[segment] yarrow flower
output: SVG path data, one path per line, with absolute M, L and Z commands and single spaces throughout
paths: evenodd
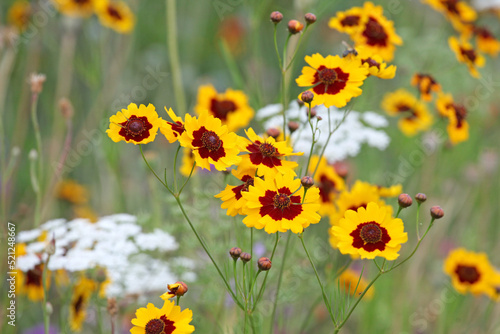
M 408 238 L 404 230 L 404 226 L 402 220 L 398 218 L 395 219 L 391 217 L 391 211 L 385 207 L 381 207 L 373 202 L 369 202 L 366 208 L 362 207 L 358 208 L 357 211 L 347 210 L 344 217 L 340 220 L 339 225 L 331 227 L 333 234 L 338 240 L 337 246 L 342 254 L 351 254 L 358 255 L 363 259 L 373 259 L 378 256 L 383 257 L 388 260 L 394 260 L 399 257 L 398 253 L 402 244 L 407 242 Z
M 165 300 L 162 308 L 160 309 L 149 303 L 146 308 L 139 308 L 136 312 L 136 318 L 132 319 L 132 324 L 135 326 L 130 330 L 131 334 L 189 334 L 194 332 L 195 328 L 194 326 L 190 325 L 193 315 L 190 309 L 181 310 L 180 306 L 176 305 L 173 301 Z
M 266 178 L 265 181 L 259 178 L 254 178 L 254 186 L 249 186 L 248 192 L 242 192 L 242 196 L 248 201 L 242 211 L 248 216 L 243 219 L 243 223 L 248 227 L 254 227 L 258 229 L 264 228 L 267 233 L 285 232 L 290 229 L 293 233 L 300 233 L 311 224 L 317 224 L 322 217 L 317 213 L 320 207 L 319 200 L 319 190 L 316 186 L 308 189 L 304 197 L 302 192 L 300 179 L 294 179 L 294 175 L 290 173 L 283 175 L 277 173 L 274 178 Z
M 451 277 L 453 287 L 461 294 L 465 294 L 469 292 L 474 295 L 485 294 L 491 297 L 496 295 L 495 286 L 495 282 L 498 275 L 490 263 L 486 254 L 473 252 L 467 250 L 463 248 L 459 248 L 450 252 L 444 263 L 444 272 Z
M 368 283 L 361 275 L 361 274 L 351 269 L 347 269 L 338 277 L 339 286 L 349 293 L 349 295 L 358 297 L 367 287 Z M 371 299 L 374 293 L 374 289 L 372 285 L 368 290 L 364 296 L 364 298 Z
M 223 125 L 227 125 L 229 131 L 236 131 L 241 128 L 246 127 L 254 115 L 254 111 L 248 104 L 248 99 L 243 91 L 228 89 L 223 93 L 218 93 L 212 85 L 206 85 L 200 87 L 198 91 L 197 104 L 194 109 L 198 115 L 207 110 L 211 115 L 221 120 Z
M 381 103 L 382 108 L 391 116 L 402 115 L 403 117 L 399 120 L 398 125 L 401 131 L 408 136 L 412 136 L 416 134 L 420 131 L 425 131 L 432 125 L 433 119 L 426 105 L 421 102 L 413 95 L 404 89 L 400 89 L 394 92 L 387 93 L 384 97 Z
M 154 106 L 150 104 L 146 106 L 142 104 L 138 107 L 134 102 L 128 105 L 127 109 L 123 109 L 115 115 L 110 117 L 110 127 L 106 132 L 111 139 L 115 142 L 124 141 L 128 143 L 141 144 L 145 144 L 154 141 L 159 127 L 163 119 L 159 118 Z
M 441 85 L 431 76 L 427 74 L 417 73 L 412 77 L 411 82 L 412 86 L 416 86 L 420 93 L 420 98 L 425 101 L 431 101 L 432 97 L 431 92 L 437 92 L 437 93 L 441 92 Z
M 478 72 L 477 67 L 483 67 L 485 63 L 485 58 L 480 54 L 476 52 L 476 51 L 470 43 L 464 40 L 460 41 L 454 36 L 451 36 L 448 41 L 450 47 L 455 54 L 458 61 L 466 64 L 468 68 L 471 75 L 476 78 L 480 78 L 480 73 Z
M 239 155 L 241 147 L 243 147 L 244 139 L 233 132 L 229 132 L 227 126 L 221 124 L 221 120 L 209 114 L 206 110 L 197 118 L 186 114 L 185 123 L 185 130 L 179 139 L 181 145 L 192 150 L 197 166 L 209 170 L 212 164 L 217 170 L 222 171 L 233 165 L 239 164 L 241 160 Z
M 135 17 L 132 11 L 126 3 L 122 1 L 108 0 L 94 0 L 97 2 L 95 6 L 95 10 L 101 24 L 123 34 L 128 34 L 133 30 L 135 23 Z M 85 1 L 90 1 L 88 0 L 82 0 Z
M 359 87 L 361 86 L 369 73 L 367 69 L 361 65 L 361 60 L 356 58 L 352 59 L 342 58 L 330 55 L 325 58 L 318 53 L 311 56 L 306 56 L 305 60 L 309 65 L 302 68 L 302 75 L 295 80 L 299 87 L 313 87 L 308 90 L 314 93 L 314 98 L 311 104 L 313 106 L 324 104 L 326 107 L 335 106 L 339 108 L 344 106 L 354 97 L 361 95 L 362 91 Z

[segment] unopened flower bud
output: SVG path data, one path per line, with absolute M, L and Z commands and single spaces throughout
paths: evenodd
M 418 203 L 422 203 L 426 201 L 427 199 L 426 195 L 422 193 L 418 193 L 415 195 L 415 199 L 416 199 Z
M 74 111 L 73 107 L 71 103 L 68 99 L 64 98 L 61 98 L 59 102 L 59 106 L 62 116 L 66 119 L 70 119 L 73 117 Z
M 333 164 L 335 171 L 340 177 L 344 179 L 347 178 L 348 173 L 349 171 L 349 167 L 347 163 L 342 161 L 338 161 Z
M 306 15 L 305 13 L 305 21 L 306 21 L 308 25 L 315 23 L 317 19 L 316 15 L 315 15 L 311 13 L 307 13 Z
M 302 31 L 304 26 L 302 23 L 296 20 L 290 20 L 288 23 L 288 29 L 291 35 L 292 34 L 296 34 Z
M 279 129 L 275 128 L 269 128 L 266 132 L 266 134 L 270 137 L 274 137 L 272 138 L 277 139 L 281 133 L 281 131 Z
M 34 161 L 38 159 L 38 154 L 36 150 L 34 149 L 30 150 L 30 151 L 28 156 L 30 160 Z
M 398 196 L 398 203 L 401 208 L 406 208 L 412 205 L 413 201 L 411 197 L 407 194 L 403 193 Z
M 46 76 L 43 74 L 32 73 L 30 76 L 29 82 L 31 87 L 31 92 L 34 94 L 39 94 L 42 92 L 43 88 L 43 84 L 46 80 Z
M 260 257 L 257 263 L 258 264 L 258 268 L 262 271 L 266 271 L 272 268 L 272 264 L 269 258 L 265 257 Z
M 320 121 L 323 119 L 321 116 L 317 115 L 316 118 L 319 122 Z
M 46 254 L 50 255 L 54 255 L 56 250 L 55 242 L 55 238 L 53 236 L 49 243 L 45 246 L 45 250 L 44 250 Z
M 307 115 L 309 118 L 309 114 L 310 112 L 310 118 L 314 118 L 317 114 L 317 112 L 315 108 L 313 108 L 309 111 L 309 109 L 307 109 Z
M 307 189 L 314 185 L 314 180 L 309 176 L 305 176 L 301 178 L 301 183 L 303 187 Z
M 311 103 L 313 101 L 314 97 L 314 93 L 308 90 L 308 91 L 303 92 L 301 95 L 301 100 L 306 103 Z
M 435 219 L 439 219 L 443 217 L 444 216 L 444 212 L 442 208 L 439 206 L 434 206 L 430 208 L 431 217 Z
M 113 298 L 108 298 L 107 303 L 107 308 L 108 314 L 112 317 L 114 317 L 118 312 L 118 307 L 117 303 L 116 298 L 112 297 Z
M 237 247 L 234 247 L 230 249 L 229 253 L 231 257 L 235 260 L 237 260 L 240 256 L 242 254 L 242 250 L 241 249 Z
M 179 281 L 173 284 L 169 284 L 167 287 L 169 291 L 169 293 L 173 294 L 176 296 L 183 296 L 188 291 L 188 287 L 185 282 Z
M 288 128 L 292 134 L 294 132 L 300 127 L 300 124 L 294 121 L 290 121 L 289 123 L 288 121 Z
M 283 15 L 282 13 L 278 11 L 275 11 L 271 13 L 270 18 L 272 22 L 276 24 L 282 21 L 283 17 Z
M 299 99 L 294 100 L 298 103 L 299 107 L 301 107 L 305 105 L 305 103 L 300 99 Z
M 242 254 L 241 252 L 240 259 L 245 263 L 246 263 L 251 260 L 252 257 L 251 254 L 244 252 Z

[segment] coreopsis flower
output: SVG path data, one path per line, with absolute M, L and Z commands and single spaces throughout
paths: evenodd
M 361 20 L 364 15 L 366 15 L 364 8 L 358 7 L 353 7 L 346 11 L 338 11 L 335 17 L 330 18 L 328 25 L 330 28 L 335 29 L 340 32 L 346 33 L 350 35 L 354 34 L 361 26 Z
M 180 144 L 184 147 L 192 149 L 197 166 L 209 170 L 211 164 L 218 170 L 222 171 L 233 165 L 238 164 L 241 160 L 239 153 L 244 144 L 244 139 L 233 132 L 229 132 L 227 126 L 221 124 L 221 120 L 210 115 L 205 111 L 200 114 L 199 118 L 193 117 L 187 114 L 185 120 L 185 130 L 182 134 L 179 139 Z
M 293 233 L 300 233 L 311 224 L 315 224 L 319 222 L 322 217 L 316 212 L 320 209 L 319 198 L 319 190 L 316 186 L 308 189 L 304 198 L 300 179 L 295 179 L 293 173 L 288 173 L 284 175 L 277 173 L 274 178 L 267 178 L 263 180 L 259 178 L 254 178 L 254 186 L 249 186 L 248 192 L 242 192 L 242 196 L 248 201 L 242 211 L 248 216 L 243 219 L 243 223 L 248 227 L 254 227 L 258 229 L 264 228 L 267 233 L 285 232 L 290 229 Z
M 446 93 L 440 93 L 436 101 L 436 108 L 439 114 L 444 117 L 448 117 L 451 112 L 453 112 L 454 106 L 454 100 L 452 94 Z
M 200 87 L 198 91 L 197 104 L 194 109 L 199 116 L 203 111 L 208 110 L 208 113 L 221 120 L 223 125 L 227 125 L 229 131 L 236 131 L 247 126 L 254 115 L 254 110 L 249 106 L 247 97 L 243 91 L 228 89 L 223 93 L 218 93 L 212 85 L 206 85 Z
M 165 136 L 169 143 L 173 143 L 179 139 L 182 134 L 185 130 L 184 125 L 182 118 L 176 115 L 172 109 L 167 109 L 165 106 L 165 110 L 169 116 L 172 121 L 173 122 L 169 122 L 165 120 L 161 120 L 159 127 L 161 133 Z
M 160 296 L 161 299 L 166 300 L 170 299 L 176 296 L 179 297 L 183 296 L 188 290 L 188 285 L 181 281 L 172 284 L 168 284 L 167 289 L 168 287 L 168 291 L 164 293 Z
M 242 197 L 242 193 L 248 191 L 250 186 L 254 186 L 254 180 L 255 176 L 256 168 L 251 168 L 247 169 L 242 169 L 232 170 L 232 174 L 242 182 L 240 185 L 236 186 L 227 185 L 225 189 L 214 197 L 219 198 L 224 202 L 220 205 L 222 209 L 227 209 L 227 216 L 235 216 L 238 214 L 243 215 L 243 208 L 247 202 L 246 198 Z
M 420 98 L 425 101 L 431 101 L 432 97 L 431 92 L 437 92 L 437 93 L 441 92 L 441 85 L 431 76 L 427 74 L 417 73 L 412 76 L 411 85 L 417 87 L 420 93 Z
M 190 309 L 181 310 L 180 306 L 176 305 L 173 301 L 165 300 L 162 308 L 160 309 L 149 303 L 146 308 L 139 308 L 136 312 L 136 317 L 131 321 L 134 326 L 130 331 L 132 334 L 189 334 L 194 332 L 195 328 L 194 326 L 190 325 L 193 315 Z
M 366 15 L 361 17 L 360 28 L 350 36 L 355 43 L 356 50 L 360 46 L 365 46 L 371 53 L 379 55 L 384 61 L 392 61 L 395 50 L 395 45 L 402 45 L 403 42 L 400 36 L 397 35 L 394 28 L 393 22 L 387 19 L 383 14 L 383 8 L 380 6 L 375 6 L 372 2 L 366 1 L 363 8 Z
M 95 212 L 90 206 L 86 205 L 78 205 L 73 207 L 73 212 L 75 217 L 89 220 L 91 222 L 95 222 L 99 219 L 98 218 Z
M 495 293 L 492 281 L 496 278 L 494 269 L 490 263 L 486 254 L 484 253 L 478 253 L 469 251 L 463 248 L 459 248 L 450 252 L 444 263 L 443 271 L 451 277 L 453 287 L 461 294 L 465 294 L 469 292 L 474 295 L 486 294 L 491 295 Z
M 480 78 L 480 74 L 477 70 L 477 67 L 483 67 L 485 63 L 485 58 L 475 50 L 473 46 L 468 42 L 463 40 L 459 41 L 455 36 L 451 36 L 448 41 L 450 47 L 455 54 L 458 61 L 466 64 L 472 76 L 476 78 Z
M 340 220 L 339 225 L 331 228 L 334 236 L 339 240 L 337 246 L 342 254 L 351 254 L 358 255 L 363 259 L 373 259 L 378 256 L 383 257 L 388 260 L 394 260 L 399 257 L 398 253 L 402 244 L 407 242 L 408 238 L 404 230 L 404 226 L 402 220 L 398 218 L 392 218 L 391 211 L 385 206 L 380 207 L 375 202 L 370 202 L 367 206 L 358 208 L 357 211 L 351 210 L 347 210 L 344 217 Z
M 96 4 L 96 0 L 53 0 L 57 9 L 63 14 L 74 17 L 84 17 L 86 18 L 91 16 L 94 12 L 94 8 Z
M 126 34 L 130 33 L 133 29 L 135 24 L 135 17 L 132 11 L 126 3 L 122 1 L 108 0 L 96 0 L 95 11 L 101 24 L 114 30 L 119 33 Z
M 442 13 L 452 24 L 455 29 L 459 31 L 463 31 L 467 25 L 471 23 L 476 20 L 477 14 L 475 10 L 464 1 L 452 0 L 423 0 L 423 2 L 428 4 L 432 7 L 437 11 Z
M 188 148 L 183 148 L 183 153 L 182 158 L 181 165 L 179 169 L 180 172 L 183 176 L 188 177 L 192 172 L 193 176 L 196 172 L 196 169 L 192 169 L 195 162 L 195 157 L 192 150 Z
M 134 102 L 128 105 L 127 109 L 123 109 L 116 114 L 110 117 L 110 128 L 106 132 L 111 139 L 115 142 L 124 141 L 128 143 L 141 144 L 146 144 L 155 140 L 155 138 L 162 120 L 158 115 L 152 103 L 147 106 L 142 104 L 138 107 Z
M 369 73 L 367 69 L 361 65 L 361 60 L 356 58 L 350 59 L 330 55 L 325 58 L 318 53 L 311 56 L 306 56 L 305 61 L 310 65 L 303 67 L 301 76 L 295 80 L 299 87 L 312 87 L 308 89 L 314 93 L 314 98 L 311 104 L 313 106 L 324 104 L 326 107 L 335 106 L 339 108 L 345 106 L 352 98 L 360 95 L 362 91 L 359 87 L 361 86 Z
M 27 295 L 28 299 L 35 302 L 42 301 L 44 297 L 44 291 L 42 277 L 43 272 L 44 264 L 38 263 L 33 268 L 26 271 L 16 270 L 17 274 L 16 285 L 16 293 L 20 295 Z M 51 276 L 47 275 L 46 282 L 48 287 L 50 287 L 50 277 Z
M 476 37 L 476 41 L 477 49 L 481 52 L 486 53 L 494 57 L 497 56 L 500 51 L 500 41 L 495 38 L 491 32 L 487 29 L 483 27 L 474 27 L 473 32 Z
M 249 153 L 242 156 L 242 161 L 241 163 L 244 168 L 257 168 L 258 176 L 273 176 L 278 173 L 284 174 L 287 173 L 291 173 L 294 175 L 293 169 L 298 166 L 297 162 L 289 161 L 285 160 L 284 157 L 304 154 L 301 152 L 297 153 L 293 153 L 293 148 L 288 146 L 285 141 L 276 141 L 272 136 L 265 139 L 257 135 L 253 129 L 249 128 L 248 130 L 245 130 L 248 139 L 243 147 Z
M 82 185 L 75 181 L 70 179 L 66 179 L 58 183 L 56 187 L 56 194 L 57 198 L 67 201 L 73 204 L 79 205 L 86 204 L 89 199 L 89 194 L 87 188 L 83 185 Z
M 323 156 L 320 160 L 319 156 L 313 155 L 311 159 L 309 167 L 309 172 L 311 175 L 316 171 L 314 177 L 315 185 L 319 188 L 320 200 L 321 205 L 319 211 L 320 215 L 324 216 L 335 210 L 335 199 L 338 198 L 339 193 L 345 189 L 345 181 L 337 174 L 333 165 L 329 165 L 327 161 Z
M 463 105 L 453 104 L 452 108 L 448 116 L 449 122 L 447 128 L 448 135 L 451 143 L 456 144 L 465 141 L 469 138 L 469 125 L 466 119 L 467 111 Z
M 351 269 L 347 269 L 338 277 L 339 286 L 345 290 L 349 295 L 358 297 L 367 287 L 368 283 L 361 275 L 361 274 Z M 367 291 L 364 298 L 371 299 L 374 293 L 374 289 L 372 285 Z
M 357 55 L 349 53 L 347 57 L 356 57 L 360 59 L 362 66 L 368 69 L 369 75 L 378 77 L 382 79 L 391 79 L 395 77 L 397 66 L 393 65 L 388 66 L 387 64 L 380 55 L 376 54 L 365 46 L 361 45 L 355 49 L 357 54 Z
M 15 27 L 20 31 L 24 31 L 27 28 L 32 11 L 30 3 L 23 0 L 19 0 L 14 2 L 8 11 L 8 22 Z
M 82 328 L 83 323 L 86 318 L 86 312 L 89 300 L 93 292 L 96 290 L 97 286 L 96 282 L 93 280 L 82 276 L 75 285 L 73 289 L 73 293 L 71 301 L 69 308 L 69 321 L 71 330 L 75 332 L 80 332 Z
M 395 197 L 402 193 L 403 189 L 402 185 L 401 184 L 398 184 L 387 187 L 385 187 L 379 186 L 377 187 L 380 197 Z
M 401 131 L 408 136 L 412 136 L 416 134 L 420 131 L 426 131 L 432 124 L 433 118 L 426 105 L 418 100 L 416 97 L 404 89 L 400 89 L 394 92 L 388 93 L 384 96 L 381 105 L 388 115 L 394 116 L 401 115 L 398 125 Z

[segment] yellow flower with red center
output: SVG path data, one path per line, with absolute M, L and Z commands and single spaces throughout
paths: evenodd
M 412 77 L 411 85 L 417 87 L 420 93 L 420 98 L 425 101 L 431 101 L 432 97 L 431 92 L 437 92 L 437 93 L 441 92 L 441 85 L 437 83 L 435 79 L 431 76 L 427 74 L 417 73 Z
M 453 104 L 451 111 L 448 115 L 449 123 L 447 127 L 447 131 L 449 136 L 450 142 L 453 144 L 457 144 L 461 142 L 466 141 L 469 137 L 469 125 L 466 119 L 467 111 L 463 105 Z
M 190 148 L 193 152 L 197 166 L 209 170 L 211 163 L 217 170 L 222 171 L 233 165 L 239 164 L 242 158 L 238 155 L 244 144 L 244 138 L 240 137 L 233 132 L 229 132 L 226 126 L 221 124 L 221 120 L 210 115 L 205 111 L 198 118 L 186 115 L 184 126 L 185 130 L 180 137 L 179 141 L 182 146 L 186 148 Z
M 473 32 L 476 37 L 476 41 L 477 49 L 481 52 L 486 53 L 494 57 L 497 56 L 500 51 L 500 41 L 497 40 L 489 30 L 483 27 L 474 27 Z
M 454 100 L 451 94 L 447 93 L 448 94 L 442 93 L 440 93 L 436 102 L 436 110 L 437 108 L 439 114 L 444 117 L 449 117 L 450 113 L 454 112 Z
M 396 91 L 386 94 L 381 104 L 382 108 L 391 116 L 402 115 L 403 117 L 399 120 L 398 125 L 401 131 L 408 136 L 412 136 L 416 134 L 420 131 L 425 131 L 433 124 L 433 118 L 425 104 L 421 102 L 413 95 L 404 89 L 400 89 Z
M 254 115 L 254 111 L 248 104 L 248 99 L 243 91 L 228 89 L 223 93 L 218 93 L 212 85 L 206 85 L 200 87 L 198 91 L 197 104 L 195 108 L 196 113 L 199 115 L 206 110 L 212 115 L 221 120 L 223 125 L 227 125 L 229 131 L 236 131 L 247 126 Z
M 403 189 L 402 185 L 401 184 L 398 184 L 387 187 L 377 186 L 377 189 L 380 197 L 394 197 L 398 196 L 402 193 Z
M 69 309 L 69 320 L 70 326 L 72 331 L 79 332 L 81 331 L 83 323 L 86 318 L 86 312 L 88 305 L 89 300 L 93 292 L 96 290 L 97 286 L 96 282 L 91 279 L 81 276 L 77 282 L 74 287 L 71 302 Z
M 334 236 L 338 239 L 337 247 L 342 254 L 349 254 L 358 255 L 363 259 L 373 259 L 378 256 L 383 257 L 388 260 L 394 260 L 399 257 L 398 253 L 402 244 L 407 242 L 408 238 L 404 230 L 404 226 L 402 220 L 398 218 L 392 218 L 391 211 L 385 206 L 380 207 L 375 202 L 369 202 L 366 208 L 360 207 L 357 211 L 347 210 L 344 217 L 340 220 L 339 225 L 331 228 Z
M 437 11 L 442 13 L 452 24 L 455 29 L 459 31 L 463 31 L 467 25 L 471 23 L 477 19 L 477 14 L 474 9 L 470 6 L 464 1 L 452 0 L 423 0 L 423 2 L 428 4 L 432 7 Z
M 340 275 L 338 279 L 339 285 L 342 288 L 352 296 L 358 297 L 367 287 L 368 283 L 361 275 L 361 274 L 351 269 L 347 269 Z M 373 286 L 369 288 L 363 298 L 371 299 L 374 293 L 374 289 Z
M 314 176 L 315 185 L 319 188 L 320 200 L 321 205 L 320 207 L 319 214 L 323 216 L 330 214 L 335 210 L 335 199 L 338 198 L 339 193 L 345 189 L 345 181 L 336 172 L 334 166 L 328 164 L 327 160 L 323 157 L 319 160 L 319 156 L 313 155 L 311 159 L 309 167 L 309 172 L 311 176 L 316 169 Z
M 194 332 L 195 328 L 194 326 L 190 325 L 193 315 L 190 309 L 181 310 L 180 306 L 176 305 L 173 301 L 165 300 L 162 308 L 160 309 L 149 303 L 146 308 L 139 308 L 136 312 L 136 317 L 131 321 L 134 326 L 130 331 L 131 334 L 189 334 Z
M 165 110 L 171 119 L 172 123 L 162 119 L 159 126 L 160 132 L 165 136 L 169 143 L 173 143 L 179 139 L 182 134 L 185 130 L 184 125 L 182 118 L 176 115 L 171 108 L 168 110 L 165 106 Z
M 477 70 L 477 67 L 483 67 L 485 63 L 485 58 L 474 49 L 472 45 L 468 42 L 463 40 L 459 41 L 455 36 L 451 36 L 448 41 L 450 47 L 455 54 L 458 61 L 466 64 L 472 76 L 476 78 L 480 78 L 480 74 Z
M 94 9 L 96 4 L 96 0 L 53 0 L 55 3 L 57 9 L 62 13 L 69 16 L 78 17 L 90 17 L 94 13 Z
M 360 95 L 362 91 L 359 87 L 362 85 L 368 74 L 368 69 L 361 65 L 361 60 L 356 58 L 342 58 L 330 55 L 325 58 L 318 53 L 311 56 L 306 56 L 305 61 L 310 65 L 303 67 L 301 76 L 295 80 L 299 87 L 313 87 L 308 90 L 314 93 L 314 98 L 312 102 L 312 106 L 324 104 L 327 107 L 335 106 L 339 108 L 344 107 L 352 98 Z
M 346 11 L 339 11 L 335 17 L 330 18 L 328 25 L 330 28 L 335 29 L 340 32 L 346 33 L 351 35 L 360 29 L 362 18 L 366 14 L 363 8 L 359 7 L 353 7 Z
M 247 201 L 242 195 L 243 192 L 247 192 L 250 186 L 254 186 L 254 180 L 255 176 L 256 168 L 250 168 L 243 170 L 232 170 L 232 174 L 242 182 L 240 185 L 236 186 L 227 185 L 225 189 L 214 197 L 219 198 L 224 202 L 220 205 L 222 209 L 227 209 L 227 216 L 236 216 L 237 214 L 244 215 L 243 208 Z
M 361 45 L 356 48 L 357 56 L 351 54 L 347 57 L 357 57 L 361 59 L 362 66 L 368 69 L 369 75 L 378 77 L 382 79 L 391 79 L 395 77 L 397 67 L 393 65 L 388 66 L 380 55 L 376 54 L 365 46 Z
M 192 150 L 188 148 L 183 148 L 183 154 L 181 164 L 179 171 L 183 176 L 188 177 L 195 174 L 196 173 L 196 169 L 194 168 L 193 170 L 193 166 L 195 162 L 195 157 Z
M 27 295 L 30 300 L 35 302 L 42 301 L 44 296 L 44 290 L 42 282 L 42 277 L 44 265 L 42 264 L 37 264 L 34 268 L 24 272 L 20 270 L 16 270 L 17 274 L 16 287 L 16 292 L 20 295 Z M 47 287 L 50 287 L 50 277 L 51 276 L 47 275 L 46 284 L 47 282 Z
M 257 168 L 258 176 L 269 176 L 271 177 L 278 173 L 284 174 L 287 173 L 291 173 L 295 175 L 293 169 L 297 167 L 298 163 L 291 161 L 284 160 L 284 157 L 296 155 L 303 155 L 303 152 L 293 153 L 293 148 L 288 146 L 286 141 L 277 142 L 272 136 L 264 139 L 256 134 L 252 128 L 247 129 L 249 130 L 245 130 L 246 134 L 249 139 L 245 142 L 244 149 L 249 153 L 242 156 L 242 160 L 241 164 L 243 169 L 252 168 Z
M 359 29 L 351 35 L 351 37 L 355 43 L 355 47 L 364 46 L 371 52 L 378 55 L 385 61 L 392 61 L 393 57 L 394 57 L 395 45 L 402 45 L 403 41 L 396 33 L 394 27 L 393 22 L 387 19 L 383 14 L 383 10 L 381 6 L 376 6 L 370 2 L 365 2 L 364 7 L 365 16 L 362 16 Z
M 125 34 L 129 33 L 133 30 L 135 23 L 135 17 L 133 13 L 129 7 L 126 3 L 122 1 L 106 0 L 96 0 L 95 10 L 98 17 L 102 25 L 110 28 L 120 33 Z
M 15 27 L 21 31 L 25 30 L 27 28 L 32 11 L 30 3 L 26 1 L 21 0 L 19 1 L 15 1 L 9 9 L 8 12 L 8 22 Z
M 56 188 L 56 195 L 59 199 L 67 201 L 73 204 L 81 205 L 87 203 L 89 199 L 89 195 L 88 191 L 86 187 L 73 180 L 67 179 L 59 182 Z
M 254 186 L 249 186 L 248 191 L 241 193 L 247 202 L 243 210 L 244 214 L 248 216 L 243 219 L 243 222 L 248 227 L 254 227 L 258 229 L 264 228 L 267 233 L 285 232 L 290 229 L 293 233 L 300 233 L 311 224 L 315 224 L 319 222 L 322 217 L 316 212 L 320 209 L 319 198 L 319 190 L 316 186 L 308 189 L 304 197 L 300 179 L 295 179 L 293 174 L 289 173 L 284 175 L 276 174 L 274 178 L 267 178 L 263 180 L 259 178 L 254 178 Z
M 468 251 L 463 248 L 459 248 L 450 252 L 444 263 L 443 271 L 451 277 L 453 287 L 461 294 L 465 294 L 469 292 L 474 295 L 485 294 L 492 296 L 495 292 L 493 281 L 497 278 L 496 274 L 485 253 L 479 253 Z
M 90 222 L 94 223 L 98 221 L 98 217 L 95 212 L 90 206 L 86 205 L 78 205 L 73 207 L 73 212 L 75 217 L 80 218 L 88 219 Z
M 141 144 L 146 144 L 155 140 L 155 138 L 162 120 L 163 119 L 159 118 L 154 106 L 150 104 L 146 106 L 142 104 L 138 107 L 134 102 L 128 105 L 127 109 L 123 109 L 115 115 L 110 117 L 110 127 L 106 132 L 111 139 L 115 142 L 124 141 L 128 143 Z

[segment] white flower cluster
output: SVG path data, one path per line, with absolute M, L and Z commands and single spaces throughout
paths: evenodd
M 322 105 L 314 108 L 316 115 L 322 118 L 318 123 L 318 130 L 316 134 L 315 154 L 319 152 L 326 146 L 324 157 L 330 162 L 343 160 L 350 156 L 356 156 L 365 142 L 369 146 L 384 150 L 390 142 L 389 136 L 381 128 L 389 126 L 385 117 L 373 112 L 340 111 L 334 107 L 327 108 Z M 296 121 L 300 128 L 291 134 L 294 150 L 308 155 L 312 144 L 312 133 L 308 120 L 308 106 L 300 106 L 296 100 L 290 103 L 289 108 L 286 112 L 287 121 Z M 265 129 L 274 128 L 283 129 L 282 104 L 273 104 L 260 109 L 257 113 L 256 119 L 263 121 Z M 329 140 L 328 136 L 335 129 Z M 317 121 L 313 119 L 313 126 Z
M 18 257 L 17 262 L 18 269 L 25 272 L 33 268 L 42 261 L 46 260 L 47 254 L 43 253 L 48 241 L 55 237 L 55 253 L 50 258 L 48 269 L 53 270 L 63 269 L 72 272 L 76 272 L 96 268 L 105 269 L 111 281 L 106 290 L 107 296 L 114 296 L 130 294 L 141 294 L 165 290 L 167 284 L 180 280 L 191 281 L 195 279 L 194 273 L 190 271 L 195 267 L 193 261 L 183 258 L 171 258 L 170 263 L 156 258 L 146 252 L 168 252 L 178 249 L 178 245 L 173 236 L 161 230 L 157 229 L 150 233 L 143 233 L 141 228 L 137 223 L 136 217 L 126 214 L 117 214 L 100 218 L 96 223 L 92 223 L 85 219 L 76 219 L 69 221 L 58 219 L 47 222 L 38 229 L 20 232 L 17 237 L 17 243 L 26 243 L 26 254 Z M 181 278 L 175 277 L 171 270 L 171 265 L 183 268 L 184 273 Z M 38 241 L 38 238 L 46 231 L 48 240 Z
M 478 10 L 484 10 L 491 9 L 495 9 L 500 7 L 500 0 L 474 0 L 472 3 L 474 7 Z

